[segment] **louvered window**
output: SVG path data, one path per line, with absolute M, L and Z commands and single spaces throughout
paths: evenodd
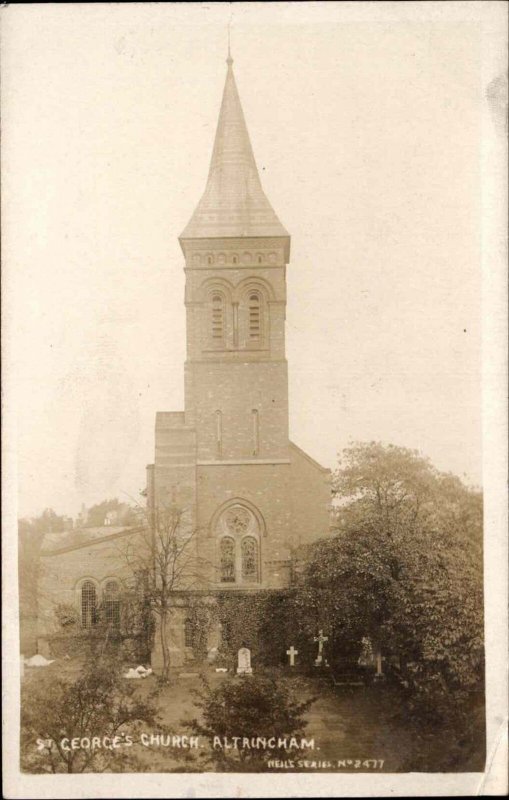
M 261 310 L 260 297 L 256 292 L 249 295 L 249 340 L 252 342 L 260 341 L 261 337 Z
M 212 339 L 214 344 L 221 345 L 224 339 L 224 301 L 222 295 L 216 292 L 212 297 Z

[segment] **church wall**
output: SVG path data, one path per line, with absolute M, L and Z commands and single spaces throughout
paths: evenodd
M 114 538 L 108 541 L 77 547 L 54 555 L 42 554 L 38 594 L 39 605 L 38 628 L 38 638 L 57 633 L 60 629 L 55 616 L 55 609 L 59 604 L 72 605 L 80 612 L 80 582 L 87 578 L 91 579 L 98 588 L 107 578 L 128 578 L 130 573 L 126 558 L 128 549 L 136 545 L 143 546 L 140 533 Z
M 291 442 L 289 450 L 291 461 L 291 492 L 293 511 L 293 527 L 295 544 L 305 544 L 329 534 L 331 493 L 330 482 L 331 477 L 330 470 L 323 468 Z
M 218 456 L 216 420 L 216 411 L 222 411 L 222 437 L 221 458 L 228 460 L 253 458 L 253 424 L 252 409 L 258 410 L 259 447 L 257 458 L 288 458 L 287 373 L 287 363 L 266 361 L 255 363 L 232 363 L 216 362 L 187 364 L 187 369 L 193 373 L 195 421 L 198 437 L 197 460 L 216 460 Z
M 262 516 L 265 529 L 260 538 L 262 569 L 262 583 L 255 588 L 280 588 L 287 585 L 289 549 L 292 541 L 292 532 L 290 498 L 290 465 L 246 465 L 198 467 L 198 518 L 202 537 L 200 541 L 200 553 L 213 564 L 218 564 L 218 540 L 211 525 L 214 515 L 223 504 L 235 498 L 246 500 L 254 505 Z M 214 582 L 215 576 L 213 572 L 210 579 Z M 224 589 L 224 585 L 218 587 Z
M 195 471 L 196 449 L 196 435 L 194 429 L 184 426 L 185 415 L 181 412 L 158 412 L 156 418 L 155 445 L 155 460 L 153 478 L 154 483 L 153 488 L 155 506 L 166 506 L 174 502 L 180 507 L 190 509 L 194 508 L 196 500 L 196 476 Z

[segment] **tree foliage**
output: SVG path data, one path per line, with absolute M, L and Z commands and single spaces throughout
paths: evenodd
M 354 445 L 346 450 L 332 481 L 336 502 L 334 535 L 315 544 L 301 573 L 295 604 L 309 633 L 321 626 L 330 636 L 329 652 L 358 654 L 362 637 L 367 635 L 387 654 L 399 655 L 403 667 L 397 678 L 407 694 L 408 706 L 428 720 L 444 720 L 460 712 L 467 693 L 483 689 L 482 494 L 464 485 L 457 477 L 439 472 L 415 451 L 375 443 Z
M 213 743 L 216 736 L 223 742 L 225 736 L 229 741 L 232 736 L 251 740 L 259 736 L 267 741 L 274 737 L 276 747 L 265 746 L 253 747 L 214 748 L 203 757 L 212 762 L 219 772 L 256 771 L 262 768 L 269 759 L 283 759 L 288 757 L 288 750 L 277 743 L 281 739 L 295 737 L 299 744 L 307 723 L 304 718 L 315 698 L 301 702 L 296 698 L 287 681 L 275 679 L 267 675 L 257 674 L 228 679 L 214 689 L 203 678 L 203 689 L 197 693 L 201 719 L 193 719 L 188 725 L 195 734 L 206 737 Z M 303 755 L 299 746 L 291 751 L 294 756 Z
M 141 700 L 135 696 L 135 687 L 122 679 L 117 659 L 95 653 L 87 661 L 78 677 L 57 675 L 50 670 L 43 676 L 38 674 L 35 681 L 23 684 L 21 709 L 21 752 L 22 768 L 27 772 L 72 773 L 111 771 L 123 771 L 128 759 L 133 768 L 134 747 L 128 745 L 127 735 L 133 737 L 142 723 L 153 725 L 156 711 L 151 699 Z

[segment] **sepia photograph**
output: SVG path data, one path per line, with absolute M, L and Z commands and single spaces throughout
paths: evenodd
M 245 796 L 307 796 L 367 796 L 383 785 L 392 795 L 419 794 L 429 777 L 431 794 L 504 793 L 504 776 L 488 781 L 504 747 L 504 669 L 507 609 L 503 561 L 506 545 L 503 464 L 503 366 L 494 341 L 504 331 L 503 282 L 505 244 L 486 260 L 492 238 L 505 242 L 502 170 L 507 143 L 506 3 L 281 3 L 34 4 L 2 9 L 4 452 L 7 467 L 4 561 L 4 635 L 8 638 L 9 736 L 14 760 L 7 797 L 62 796 L 65 776 L 76 776 L 67 796 L 149 796 L 150 779 L 158 775 L 157 796 L 220 796 L 230 784 Z M 501 630 L 491 628 L 495 606 Z

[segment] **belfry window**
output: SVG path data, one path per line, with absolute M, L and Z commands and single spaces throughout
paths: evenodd
M 260 341 L 261 337 L 261 309 L 260 296 L 256 293 L 251 293 L 249 296 L 249 322 L 248 326 L 249 332 L 249 342 L 255 342 Z
M 256 539 L 252 536 L 248 536 L 243 538 L 241 545 L 242 579 L 245 581 L 251 581 L 256 582 L 258 579 L 258 544 Z
M 212 341 L 216 346 L 220 346 L 224 340 L 225 327 L 224 322 L 225 313 L 223 296 L 219 293 L 214 293 L 212 296 L 212 306 L 211 329 Z
M 231 583 L 235 582 L 235 540 L 231 537 L 222 537 L 220 544 L 220 560 L 221 582 L 226 583 Z
M 116 628 L 120 628 L 120 607 L 119 586 L 117 580 L 108 580 L 105 585 L 103 595 L 104 615 L 105 621 L 107 625 Z
M 81 591 L 81 616 L 82 626 L 85 628 L 89 628 L 97 623 L 97 600 L 96 589 L 94 585 L 91 581 L 85 581 L 82 586 Z

